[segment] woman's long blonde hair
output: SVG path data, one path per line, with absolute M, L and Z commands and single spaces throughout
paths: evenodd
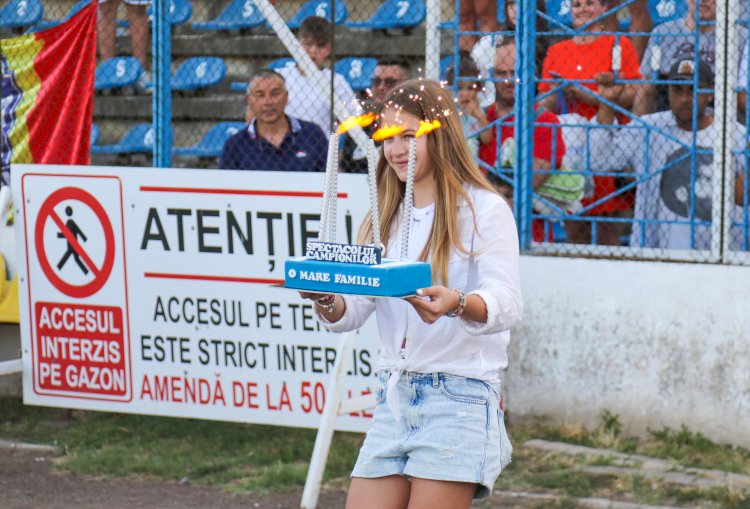
M 434 81 L 420 79 L 406 81 L 390 92 L 386 97 L 380 113 L 382 127 L 382 115 L 385 110 L 392 108 L 411 114 L 421 120 L 428 122 L 439 120 L 441 127 L 427 134 L 427 151 L 430 155 L 430 162 L 433 166 L 436 185 L 435 211 L 433 225 L 427 242 L 419 257 L 420 262 L 431 258 L 433 281 L 448 285 L 447 274 L 449 258 L 453 248 L 465 254 L 469 253 L 461 242 L 457 223 L 459 198 L 463 198 L 470 206 L 476 231 L 476 219 L 473 205 L 465 189 L 466 184 L 494 192 L 472 157 L 465 140 L 459 113 L 450 94 Z M 405 184 L 400 181 L 381 152 L 376 171 L 380 221 L 381 239 L 387 244 L 396 231 L 404 196 Z M 358 241 L 364 244 L 372 242 L 372 226 L 369 212 L 359 230 Z

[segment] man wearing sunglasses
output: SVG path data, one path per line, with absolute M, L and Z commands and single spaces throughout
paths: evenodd
M 397 59 L 380 59 L 374 71 L 372 83 L 370 98 L 378 103 L 382 103 L 388 92 L 397 85 L 409 79 L 410 75 L 410 67 L 407 61 Z
M 375 68 L 371 84 L 371 88 L 367 90 L 367 95 L 362 102 L 364 112 L 379 113 L 380 107 L 388 92 L 395 87 L 410 78 L 410 66 L 407 60 L 388 58 L 380 58 Z M 342 146 L 341 166 L 345 172 L 354 173 L 367 173 L 367 161 L 364 153 L 349 136 L 345 136 Z M 364 129 L 367 134 L 371 135 L 378 127 L 377 122 Z

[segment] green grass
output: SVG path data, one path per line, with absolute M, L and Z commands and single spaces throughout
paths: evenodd
M 192 483 L 219 485 L 230 491 L 260 491 L 299 486 L 304 482 L 315 438 L 315 431 L 280 427 L 134 415 L 75 411 L 70 418 L 68 411 L 24 406 L 15 398 L 0 398 L 0 437 L 26 441 L 58 445 L 68 452 L 57 462 L 61 468 L 79 473 L 109 477 L 146 477 L 173 480 L 188 478 Z M 363 435 L 346 433 L 336 433 L 328 460 L 324 479 L 347 477 L 355 460 Z
M 578 424 L 554 426 L 541 422 L 511 422 L 509 426 L 511 437 L 516 445 L 513 463 L 503 472 L 497 485 L 498 490 L 556 493 L 561 501 L 581 497 L 599 497 L 655 505 L 670 505 L 706 509 L 750 509 L 750 492 L 743 492 L 727 488 L 697 488 L 666 484 L 660 481 L 653 481 L 624 472 L 620 475 L 586 475 L 580 468 L 589 465 L 602 466 L 614 465 L 612 459 L 605 457 L 584 458 L 520 447 L 525 440 L 536 438 L 558 441 L 672 460 L 678 465 L 721 470 L 747 474 L 750 470 L 750 453 L 745 449 L 713 443 L 701 435 L 683 428 L 677 431 L 666 428 L 658 431 L 652 431 L 644 438 L 622 436 L 622 427 L 616 415 L 605 411 L 598 426 L 590 430 Z
M 278 491 L 304 485 L 315 436 L 314 430 L 184 419 L 66 410 L 24 406 L 17 398 L 0 398 L 0 437 L 60 446 L 65 452 L 56 462 L 59 469 L 104 477 L 134 477 L 176 481 L 188 479 L 193 483 L 211 485 L 233 492 L 257 492 Z M 524 508 L 567 509 L 577 507 L 575 499 L 581 497 L 601 497 L 655 505 L 670 505 L 708 509 L 750 509 L 750 493 L 721 488 L 703 489 L 670 485 L 627 473 L 620 475 L 593 475 L 582 472 L 581 467 L 613 465 L 608 457 L 583 458 L 525 448 L 521 444 L 530 438 L 541 438 L 669 459 L 681 465 L 750 473 L 750 454 L 747 450 L 712 443 L 701 435 L 685 429 L 652 431 L 646 438 L 624 437 L 617 415 L 605 413 L 598 426 L 590 430 L 578 425 L 553 426 L 543 423 L 509 422 L 509 430 L 515 446 L 514 460 L 501 475 L 495 488 L 500 491 L 521 491 L 554 494 L 558 500 L 523 503 Z M 345 489 L 364 435 L 338 432 L 334 438 L 324 478 L 329 486 Z
M 722 470 L 735 473 L 750 475 L 750 450 L 712 442 L 699 433 L 690 431 L 684 426 L 679 430 L 664 428 L 660 430 L 650 430 L 646 437 L 626 437 L 622 435 L 622 427 L 617 416 L 605 411 L 598 426 L 590 430 L 579 424 L 553 426 L 543 423 L 534 423 L 524 422 L 519 427 L 508 426 L 515 443 L 535 438 L 564 442 L 591 447 L 610 449 L 620 452 L 673 460 L 685 467 Z

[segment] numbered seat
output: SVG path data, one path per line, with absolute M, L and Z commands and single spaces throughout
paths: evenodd
M 107 90 L 120 88 L 131 85 L 135 85 L 138 81 L 143 71 L 140 61 L 134 57 L 115 57 L 104 61 L 96 68 L 94 90 Z
M 54 27 L 66 21 L 72 17 L 85 7 L 90 4 L 91 0 L 79 0 L 72 8 L 69 13 L 65 16 L 59 19 L 51 20 L 41 20 L 33 27 L 33 31 L 39 31 L 49 29 Z
M 310 16 L 319 16 L 329 20 L 331 19 L 331 2 L 327 0 L 310 0 L 301 6 L 299 10 L 287 24 L 291 30 L 298 29 L 303 21 Z M 334 24 L 339 25 L 345 22 L 348 16 L 347 6 L 343 0 L 337 0 L 335 3 L 334 18 Z
M 265 19 L 261 12 L 252 0 L 232 0 L 218 16 L 213 20 L 201 23 L 193 23 L 192 28 L 199 30 L 235 30 L 250 29 L 258 27 L 265 23 Z
M 351 57 L 338 60 L 334 66 L 334 70 L 345 78 L 354 91 L 360 91 L 371 87 L 372 78 L 377 62 L 376 58 Z
M 426 8 L 424 0 L 387 0 L 378 8 L 368 20 L 362 21 L 350 21 L 345 24 L 349 27 L 354 28 L 386 29 L 409 28 L 414 27 L 420 24 L 424 21 L 426 14 Z
M 687 15 L 688 7 L 686 0 L 648 0 L 648 9 L 654 26 L 665 22 L 683 18 Z
M 43 13 L 43 8 L 40 0 L 10 0 L 0 11 L 0 28 L 7 29 L 16 29 L 29 27 L 36 24 L 41 20 Z
M 226 74 L 226 66 L 222 58 L 218 57 L 193 57 L 186 60 L 180 65 L 171 78 L 170 84 L 173 91 L 192 91 L 204 89 L 217 85 L 222 82 Z
M 648 0 L 647 5 L 648 11 L 654 26 L 670 21 L 683 18 L 687 15 L 687 5 L 686 0 Z M 629 30 L 631 24 L 631 20 L 627 10 L 622 10 L 622 17 L 618 17 L 620 30 Z
M 221 122 L 211 127 L 197 144 L 187 147 L 175 147 L 172 153 L 176 156 L 191 157 L 219 157 L 227 139 L 241 130 L 245 129 L 246 125 L 241 122 Z
M 170 22 L 171 26 L 181 25 L 188 22 L 192 15 L 192 5 L 190 0 L 170 0 L 170 6 L 169 10 Z M 129 25 L 128 20 L 117 20 L 117 27 L 128 27 Z M 150 23 L 153 23 L 153 6 L 149 5 L 148 12 L 148 18 Z
M 180 25 L 187 23 L 192 15 L 192 5 L 190 0 L 170 0 L 170 6 L 169 10 L 170 22 L 171 26 Z M 151 5 L 148 12 L 149 14 L 149 19 L 153 19 L 153 8 Z
M 124 134 L 121 140 L 115 144 L 105 145 L 93 145 L 91 148 L 91 154 L 121 154 L 152 153 L 155 140 L 155 132 L 151 123 L 143 123 L 135 126 Z M 175 135 L 170 129 L 170 135 L 173 140 Z
M 297 64 L 293 58 L 284 57 L 271 61 L 265 68 L 273 70 L 278 70 L 285 67 L 293 67 Z M 230 90 L 238 92 L 246 92 L 248 84 L 248 81 L 235 81 L 230 84 Z

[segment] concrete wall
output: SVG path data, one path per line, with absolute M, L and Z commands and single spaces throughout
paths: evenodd
M 572 421 L 594 425 L 605 408 L 618 415 L 628 432 L 637 433 L 666 426 L 677 428 L 684 424 L 714 440 L 750 447 L 750 267 L 741 267 L 572 259 L 528 256 L 522 259 L 522 278 L 526 303 L 523 322 L 511 339 L 510 366 L 505 375 L 509 408 L 513 415 L 550 416 L 559 422 Z

